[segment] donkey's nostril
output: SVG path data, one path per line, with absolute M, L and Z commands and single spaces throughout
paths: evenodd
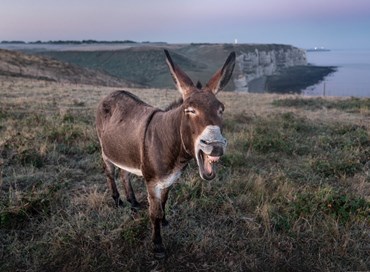
M 223 155 L 223 151 L 224 151 L 222 146 L 216 145 L 214 146 L 213 147 L 213 148 L 210 154 L 208 155 L 215 156 L 221 156 Z
M 201 139 L 200 142 L 203 144 L 207 145 L 210 144 L 206 141 Z

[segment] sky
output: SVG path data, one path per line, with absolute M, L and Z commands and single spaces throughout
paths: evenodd
M 57 0 L 0 0 L 0 41 L 7 40 L 37 41 L 62 40 L 82 40 L 86 39 L 101 40 L 124 40 L 178 43 L 204 42 L 211 43 L 234 43 L 236 39 L 240 43 L 275 43 L 290 44 L 303 48 L 310 48 L 318 46 L 334 49 L 370 49 L 370 0 L 207 0 Z

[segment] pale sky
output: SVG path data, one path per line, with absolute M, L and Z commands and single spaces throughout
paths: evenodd
M 241 43 L 279 43 L 290 44 L 304 48 L 319 46 L 335 49 L 348 48 L 365 48 L 370 49 L 370 0 L 215 0 L 59 0 L 0 0 L 0 40 L 46 41 L 51 40 L 81 40 L 85 39 L 104 40 L 126 40 L 177 43 L 203 42 L 220 43 L 232 43 L 236 39 Z

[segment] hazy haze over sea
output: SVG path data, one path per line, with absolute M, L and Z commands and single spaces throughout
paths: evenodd
M 303 93 L 307 95 L 323 95 L 325 89 L 325 95 L 330 96 L 343 96 L 366 97 L 370 97 L 370 49 L 360 50 L 351 49 L 353 50 L 334 50 L 322 52 L 307 52 L 307 60 L 310 64 L 322 66 L 338 66 L 337 71 L 328 76 L 321 82 L 304 90 Z

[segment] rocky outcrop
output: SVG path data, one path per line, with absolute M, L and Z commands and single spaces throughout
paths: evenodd
M 276 74 L 284 68 L 295 66 L 307 65 L 305 50 L 287 45 L 243 45 L 245 46 L 235 47 L 237 50 L 237 59 L 234 74 L 234 83 L 236 91 L 260 91 L 257 89 L 264 89 L 265 85 L 266 77 Z

